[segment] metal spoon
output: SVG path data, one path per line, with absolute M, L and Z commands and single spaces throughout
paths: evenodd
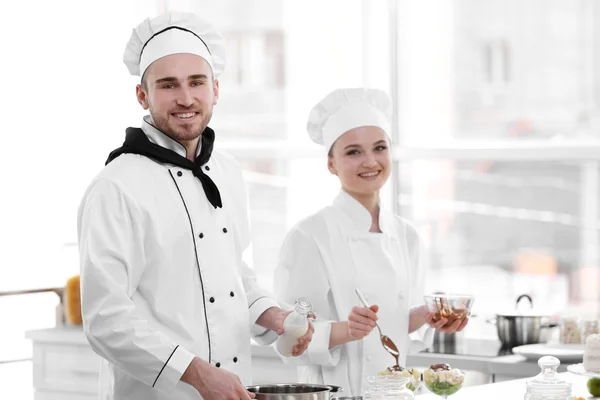
M 378 329 L 380 335 L 380 339 L 384 349 L 388 352 L 394 357 L 396 361 L 396 365 L 399 365 L 399 352 L 397 347 L 391 339 L 387 336 L 382 334 L 382 332 L 379 326 L 376 321 L 376 326 Z M 366 300 L 358 288 L 355 289 L 357 295 L 364 306 L 368 308 L 370 307 Z

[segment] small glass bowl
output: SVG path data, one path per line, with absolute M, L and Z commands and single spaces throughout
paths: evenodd
M 470 316 L 474 300 L 473 296 L 457 294 L 436 294 L 434 295 L 428 295 L 424 296 L 425 303 L 429 311 L 435 313 L 434 320 L 437 321 L 442 318 L 448 318 L 447 327 L 459 319 L 464 319 Z

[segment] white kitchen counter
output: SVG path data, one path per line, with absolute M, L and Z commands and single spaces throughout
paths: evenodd
M 476 371 L 488 377 L 489 381 L 481 383 L 490 383 L 529 377 L 537 375 L 540 371 L 537 360 L 530 360 L 520 355 L 513 354 L 509 351 L 501 351 L 501 343 L 495 338 L 484 337 L 476 338 L 472 337 L 468 338 L 461 337 L 454 345 L 435 344 L 429 351 L 407 356 L 407 367 L 424 367 L 442 362 L 449 363 L 452 367 L 468 371 Z M 559 367 L 558 372 L 565 372 L 568 364 L 563 362 Z M 582 362 L 581 359 L 572 363 Z
M 90 348 L 81 327 L 61 327 L 27 332 L 27 337 L 32 339 L 34 351 L 33 365 L 36 400 L 92 399 L 97 397 L 97 373 L 100 359 Z M 482 374 L 497 377 L 496 381 L 519 378 L 527 378 L 487 385 L 465 387 L 458 393 L 450 397 L 451 400 L 500 399 L 519 399 L 523 397 L 526 379 L 530 379 L 541 371 L 536 362 L 527 361 L 524 357 L 517 355 L 486 357 L 429 353 L 421 353 L 407 357 L 408 367 L 426 366 L 442 362 L 448 363 L 453 367 L 468 371 L 476 371 Z M 253 381 L 257 383 L 296 382 L 296 367 L 283 364 L 272 348 L 252 345 Z M 588 392 L 585 386 L 587 379 L 566 372 L 564 376 L 575 384 L 575 394 L 584 395 Z M 418 395 L 419 399 L 442 399 L 434 395 Z M 565 371 L 566 365 L 561 365 L 558 371 Z M 479 379 L 476 384 L 491 381 Z M 471 380 L 467 374 L 467 384 Z M 477 374 L 471 373 L 471 377 Z
M 65 326 L 58 328 L 53 328 L 30 331 L 26 332 L 26 338 L 42 343 L 64 343 L 85 345 L 89 344 L 86 339 L 81 326 Z
M 523 399 L 526 391 L 526 382 L 532 378 L 527 378 L 509 381 L 471 387 L 464 388 L 455 394 L 449 397 L 450 400 L 476 400 L 480 399 L 489 400 L 516 400 Z M 575 396 L 582 397 L 586 399 L 599 399 L 590 396 L 586 386 L 588 378 L 566 372 L 560 374 L 564 380 L 573 383 L 573 393 Z M 430 393 L 415 396 L 419 400 L 441 400 L 441 397 Z
M 407 366 L 412 367 L 426 367 L 430 365 L 443 362 L 448 364 L 455 368 L 468 371 L 476 371 L 489 376 L 493 382 L 498 382 L 511 379 L 516 379 L 535 376 L 540 373 L 540 368 L 537 364 L 537 361 L 529 361 L 525 357 L 518 355 L 511 355 L 491 357 L 485 357 L 461 355 L 456 355 L 429 353 L 420 353 L 407 356 Z M 568 364 L 561 363 L 558 370 L 560 372 L 565 372 Z

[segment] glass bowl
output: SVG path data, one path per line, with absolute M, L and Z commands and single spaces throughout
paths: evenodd
M 458 294 L 435 294 L 424 296 L 425 304 L 429 311 L 435 313 L 434 317 L 434 321 L 437 321 L 442 318 L 448 318 L 447 327 L 459 319 L 464 319 L 470 316 L 472 307 L 474 300 L 473 296 Z
M 417 369 L 410 368 L 406 368 L 401 371 L 395 371 L 391 372 L 389 367 L 386 371 L 379 372 L 378 376 L 399 377 L 409 378 L 410 380 L 405 386 L 413 392 L 416 392 L 419 388 L 421 383 L 422 377 L 422 372 Z
M 449 396 L 459 391 L 462 387 L 464 383 L 464 373 L 456 369 L 453 369 L 449 371 L 434 371 L 428 368 L 424 373 L 424 383 L 429 391 L 445 399 Z

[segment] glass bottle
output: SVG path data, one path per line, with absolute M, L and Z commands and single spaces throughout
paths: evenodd
M 293 347 L 297 345 L 297 340 L 306 334 L 309 327 L 308 320 L 308 316 L 312 309 L 312 305 L 309 299 L 301 298 L 295 301 L 294 311 L 285 318 L 283 325 L 284 333 L 278 337 L 276 345 L 277 351 L 282 355 L 288 357 L 292 356 Z
M 412 391 L 405 386 L 410 382 L 410 377 L 399 376 L 395 375 L 391 376 L 389 375 L 380 375 L 376 376 L 366 377 L 370 387 L 365 392 L 363 396 L 364 400 L 414 400 L 414 395 Z

